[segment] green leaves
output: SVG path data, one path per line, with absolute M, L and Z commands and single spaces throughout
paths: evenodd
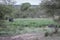
M 31 5 L 30 3 L 23 3 L 21 6 L 21 10 L 24 11 L 28 9 Z
M 50 16 L 53 17 L 54 21 L 56 21 L 59 22 L 59 19 L 54 19 L 55 18 L 55 16 L 59 16 L 60 17 L 60 11 L 59 10 L 60 10 L 60 0 L 51 0 L 51 1 L 46 1 L 41 3 L 40 7 L 41 6 L 41 9 L 46 10 L 45 13 L 47 13 Z M 54 15 L 56 15 L 54 16 Z
M 4 16 L 8 14 L 10 15 L 11 14 L 13 10 L 12 11 L 13 7 L 10 5 L 0 5 L 0 17 L 2 18 L 6 17 Z

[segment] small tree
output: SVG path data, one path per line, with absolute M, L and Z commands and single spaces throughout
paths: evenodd
M 22 11 L 24 11 L 28 9 L 31 5 L 30 3 L 22 3 L 21 8 Z

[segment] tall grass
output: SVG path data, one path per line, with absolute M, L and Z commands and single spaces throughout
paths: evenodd
M 16 19 L 15 21 L 11 23 L 10 21 L 9 25 L 15 26 L 28 27 L 39 27 L 44 26 L 49 24 L 53 24 L 56 23 L 52 20 L 48 19 Z
M 38 26 L 40 28 L 40 27 L 45 27 L 47 25 L 56 23 L 53 20 L 50 19 L 42 19 L 42 18 L 41 19 L 38 19 L 38 18 L 35 19 L 35 18 L 34 19 L 31 19 L 31 18 L 30 19 L 26 18 L 26 19 L 14 19 L 14 22 L 9 22 L 9 21 L 6 21 L 7 27 L 6 30 L 0 32 L 5 32 L 8 33 L 8 35 L 16 35 L 16 34 L 27 33 L 27 32 L 37 32 L 39 29 L 38 29 Z M 36 30 L 36 27 L 38 30 Z M 27 27 L 28 29 L 26 29 Z M 30 31 L 30 30 L 32 30 Z M 34 28 L 35 28 L 35 29 Z M 33 29 L 34 29 L 34 30 Z M 28 30 L 28 31 L 27 31 Z M 36 30 L 36 31 L 35 30 Z

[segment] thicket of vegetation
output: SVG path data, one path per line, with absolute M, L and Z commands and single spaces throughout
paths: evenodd
M 55 24 L 57 22 L 59 24 L 60 23 L 60 11 L 59 10 L 60 10 L 60 6 L 59 5 L 60 4 L 60 1 L 59 0 L 45 0 L 46 1 L 42 0 L 41 4 L 40 5 L 36 5 L 36 6 L 35 5 L 33 6 L 30 3 L 24 3 L 21 5 L 18 6 L 17 5 L 14 5 L 16 2 L 12 0 L 7 0 L 5 1 L 5 0 L 3 0 L 3 3 L 0 4 L 0 30 L 2 33 L 3 34 L 3 32 L 10 34 L 12 33 L 13 34 L 13 33 L 18 34 L 20 32 L 20 30 L 22 30 L 24 27 L 42 27 L 42 26 L 45 26 L 50 24 Z M 41 20 L 41 19 L 38 19 L 38 20 L 37 19 L 30 19 L 28 20 L 28 19 L 20 19 L 20 18 L 44 18 L 45 17 L 45 18 L 48 18 L 49 17 L 51 18 L 52 17 L 54 19 L 54 21 L 53 20 L 48 20 L 47 19 L 45 20 L 45 19 Z M 19 18 L 19 19 L 16 19 L 16 18 Z M 10 22 L 7 21 L 9 20 Z M 13 20 L 13 18 L 15 19 Z M 54 17 L 57 16 L 57 17 Z M 54 21 L 56 21 L 54 22 Z M 12 32 L 14 32 L 12 33 Z M 0 35 L 1 35 L 1 34 Z

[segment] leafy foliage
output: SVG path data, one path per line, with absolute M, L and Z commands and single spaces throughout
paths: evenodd
M 6 16 L 4 15 L 11 14 L 12 10 L 12 6 L 8 5 L 10 6 L 6 5 L 0 5 L 0 19 L 2 19 Z
M 21 10 L 24 11 L 28 9 L 31 5 L 30 3 L 23 3 L 21 6 Z
M 5 31 L 7 27 L 6 23 L 5 16 L 10 15 L 11 15 L 13 7 L 10 5 L 0 5 L 0 31 Z M 2 34 L 4 34 L 3 32 Z M 0 34 L 1 34 L 1 33 L 0 32 Z
M 52 16 L 55 22 L 57 22 L 57 24 L 60 24 L 60 11 L 59 13 L 60 9 L 60 5 L 58 4 L 60 4 L 60 0 L 49 0 L 51 1 L 47 0 L 49 1 L 42 2 L 41 5 L 43 9 L 45 9 L 47 14 L 51 14 L 49 15 Z M 59 32 L 58 31 L 58 28 L 57 28 L 59 25 L 55 27 L 55 33 Z M 43 0 L 43 1 L 44 1 L 45 0 Z M 58 11 L 58 12 L 57 13 L 57 11 Z M 58 17 L 57 18 L 57 16 L 58 16 Z
M 41 5 L 40 5 L 43 10 L 47 10 L 45 12 L 49 15 L 53 17 L 54 19 L 55 16 L 53 15 L 55 15 L 59 16 L 60 14 L 59 9 L 60 11 L 60 4 L 59 6 L 60 2 L 59 0 L 52 0 L 50 1 L 46 1 L 41 3 Z

